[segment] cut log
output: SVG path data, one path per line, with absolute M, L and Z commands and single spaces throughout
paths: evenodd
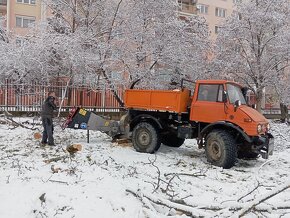
M 132 147 L 132 143 L 130 139 L 124 138 L 120 139 L 115 139 L 114 142 L 116 142 L 119 146 L 124 147 Z
M 73 154 L 77 152 L 82 150 L 82 145 L 80 144 L 71 144 L 73 145 L 68 145 L 66 148 L 67 151 L 71 154 Z
M 34 134 L 34 139 L 38 140 L 42 138 L 42 137 L 41 133 L 37 132 L 35 133 Z

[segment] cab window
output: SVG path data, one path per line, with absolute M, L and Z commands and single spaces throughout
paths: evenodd
M 199 84 L 198 99 L 200 101 L 218 102 L 222 102 L 223 91 L 223 87 L 222 85 L 214 84 L 201 84 L 200 86 Z
M 246 104 L 246 102 L 241 90 L 241 88 L 235 85 L 231 84 L 227 84 L 227 90 L 230 103 L 233 104 L 238 100 L 242 103 L 240 104 Z

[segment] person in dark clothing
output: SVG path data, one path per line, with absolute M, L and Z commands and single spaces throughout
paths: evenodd
M 42 124 L 44 129 L 41 143 L 43 144 L 47 144 L 52 146 L 56 145 L 54 143 L 53 132 L 54 128 L 53 123 L 53 111 L 57 109 L 55 102 L 55 93 L 53 92 L 49 92 L 47 99 L 44 102 L 42 106 L 41 114 Z

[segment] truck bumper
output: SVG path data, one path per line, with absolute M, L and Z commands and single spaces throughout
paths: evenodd
M 267 159 L 269 158 L 269 155 L 273 155 L 274 145 L 274 138 L 272 134 L 268 133 L 264 136 L 259 136 L 255 141 L 257 145 L 254 145 L 256 149 L 257 149 L 259 154 L 261 154 L 262 158 Z

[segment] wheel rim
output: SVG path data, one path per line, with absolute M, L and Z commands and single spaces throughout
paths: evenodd
M 214 141 L 215 142 L 210 143 L 209 150 L 208 148 L 209 153 L 213 160 L 217 161 L 221 158 L 222 154 L 221 150 L 220 145 L 218 142 Z
M 151 138 L 149 133 L 145 130 L 141 130 L 138 135 L 137 138 L 140 146 L 142 147 L 146 147 L 150 144 Z

